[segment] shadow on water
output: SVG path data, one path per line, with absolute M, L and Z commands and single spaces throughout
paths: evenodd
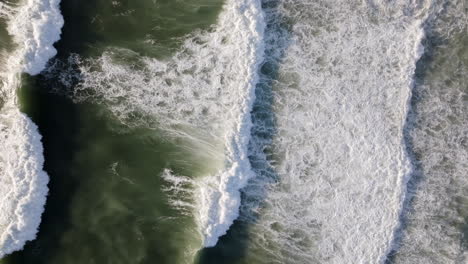
M 286 18 L 282 16 L 279 9 L 280 1 L 276 0 L 264 0 L 261 5 L 265 15 L 266 27 L 264 37 L 266 46 L 265 57 L 260 69 L 260 80 L 255 89 L 256 98 L 251 113 L 253 126 L 251 130 L 251 140 L 249 144 L 249 157 L 252 168 L 256 176 L 249 182 L 248 186 L 241 191 L 241 201 L 240 216 L 229 229 L 226 235 L 222 236 L 215 247 L 200 250 L 197 257 L 196 264 L 217 264 L 252 263 L 247 260 L 247 254 L 251 237 L 251 228 L 259 219 L 259 213 L 267 196 L 269 186 L 279 180 L 272 164 L 273 160 L 272 141 L 277 132 L 274 111 L 274 92 L 273 87 L 278 78 L 280 65 L 291 40 L 291 24 Z
M 27 243 L 23 251 L 16 252 L 3 259 L 1 263 L 16 264 L 52 264 L 64 243 L 65 234 L 75 227 L 73 226 L 70 205 L 80 188 L 80 171 L 76 171 L 74 164 L 79 143 L 76 136 L 80 133 L 80 122 L 83 112 L 68 98 L 54 93 L 50 93 L 51 89 L 61 89 L 60 81 L 43 76 L 25 77 L 25 83 L 20 92 L 24 112 L 29 115 L 38 126 L 43 139 L 45 162 L 44 169 L 50 175 L 49 193 L 39 232 L 36 240 Z M 196 261 L 201 264 L 206 263 L 248 263 L 245 259 L 249 244 L 250 228 L 258 219 L 257 211 L 266 197 L 268 185 L 278 180 L 271 164 L 271 143 L 276 132 L 274 115 L 272 110 L 274 93 L 272 88 L 278 76 L 279 65 L 290 40 L 288 21 L 280 15 L 278 8 L 279 0 L 266 0 L 261 4 L 266 14 L 267 26 L 265 40 L 267 47 L 265 60 L 262 65 L 260 74 L 261 80 L 255 91 L 257 98 L 252 109 L 252 139 L 249 146 L 252 167 L 257 176 L 242 192 L 242 201 L 241 216 L 234 223 L 226 235 L 221 238 L 215 247 L 201 250 Z M 89 29 L 89 18 L 83 15 L 90 6 L 92 1 L 62 0 L 61 8 L 65 21 L 61 39 L 56 45 L 59 60 L 66 61 L 71 53 L 86 54 L 93 44 L 98 42 L 100 37 Z M 161 245 L 161 249 L 147 248 L 148 261 L 156 261 L 160 263 L 175 263 L 164 259 L 161 251 L 170 256 L 173 252 L 166 252 L 165 247 Z M 162 233 L 162 240 L 169 234 Z M 154 241 L 154 247 L 158 247 L 158 241 Z
M 69 213 L 67 208 L 79 183 L 74 180 L 78 177 L 69 177 L 72 172 L 70 170 L 74 155 L 73 151 L 76 147 L 74 140 L 74 136 L 76 133 L 76 120 L 77 118 L 75 108 L 72 103 L 62 97 L 56 96 L 52 96 L 48 94 L 46 88 L 36 79 L 29 79 L 21 90 L 20 96 L 27 106 L 24 106 L 22 110 L 30 116 L 35 123 L 39 125 L 39 131 L 43 136 L 42 141 L 44 148 L 44 157 L 46 157 L 44 165 L 44 170 L 48 173 L 50 180 L 48 185 L 49 189 L 45 211 L 42 216 L 42 223 L 36 240 L 27 243 L 23 251 L 16 252 L 5 259 L 6 263 L 22 263 L 29 264 L 36 263 L 47 264 L 49 259 L 54 253 L 58 246 L 62 233 L 66 231 L 71 224 L 67 221 Z
M 50 180 L 48 184 L 49 191 L 39 231 L 36 240 L 26 243 L 24 250 L 15 252 L 1 260 L 4 264 L 48 264 L 59 247 L 62 235 L 71 227 L 69 206 L 79 185 L 77 172 L 72 170 L 72 165 L 74 158 L 74 152 L 77 147 L 75 140 L 78 131 L 79 117 L 77 107 L 70 99 L 59 95 L 50 93 L 51 84 L 49 80 L 40 75 L 32 77 L 24 74 L 22 87 L 19 91 L 22 111 L 28 115 L 38 127 L 41 134 L 45 160 L 44 169 L 49 176 Z M 76 15 L 76 10 L 81 7 L 80 1 L 72 0 L 62 0 L 61 7 L 63 16 L 72 18 L 73 22 L 64 26 L 62 30 L 62 39 L 54 45 L 58 51 L 58 57 L 66 58 L 70 52 L 81 52 L 85 47 L 79 45 L 85 37 L 83 26 L 85 20 Z
M 419 109 L 422 99 L 425 94 L 423 85 L 425 81 L 431 73 L 431 65 L 436 61 L 436 56 L 440 56 L 437 51 L 442 47 L 448 44 L 448 39 L 439 36 L 431 31 L 432 26 L 429 22 L 424 25 L 426 33 L 426 37 L 422 42 L 424 49 L 424 53 L 417 63 L 414 76 L 414 85 L 412 89 L 412 94 L 410 100 L 410 107 L 403 131 L 405 149 L 413 168 L 410 178 L 407 184 L 407 192 L 406 197 L 403 203 L 403 208 L 400 214 L 399 219 L 400 226 L 395 230 L 394 237 L 391 246 L 392 249 L 386 257 L 385 264 L 392 264 L 396 263 L 396 257 L 404 239 L 404 232 L 410 223 L 409 217 L 414 211 L 414 204 L 417 190 L 425 178 L 421 162 L 423 153 L 420 153 L 415 150 L 415 140 L 412 135 L 414 130 L 418 129 L 418 122 L 421 118 L 422 113 Z M 465 237 L 468 237 L 468 227 L 462 227 L 462 232 L 465 232 Z
M 100 8 L 106 5 L 124 4 L 120 9 L 133 5 L 140 7 L 140 12 L 151 13 L 152 9 L 144 8 L 144 4 L 155 5 L 155 1 L 104 1 L 61 0 L 61 11 L 65 21 L 60 41 L 54 45 L 58 51 L 57 57 L 50 61 L 58 64 L 51 74 L 47 73 L 34 77 L 26 76 L 20 95 L 24 111 L 38 125 L 42 138 L 45 160 L 44 169 L 50 177 L 48 198 L 37 239 L 27 243 L 23 251 L 18 251 L 1 260 L 1 264 L 104 263 L 175 263 L 185 235 L 174 226 L 184 226 L 185 220 L 173 223 L 164 220 L 162 216 L 172 217 L 175 210 L 168 209 L 160 192 L 161 180 L 156 177 L 176 151 L 170 145 L 139 132 L 132 136 L 112 134 L 106 126 L 104 118 L 96 118 L 96 110 L 74 104 L 70 98 L 64 96 L 79 80 L 79 69 L 67 62 L 71 54 L 89 55 L 102 52 L 95 47 L 122 44 L 127 37 L 130 43 L 150 29 L 144 28 L 138 31 L 141 23 L 147 26 L 155 22 L 149 17 L 125 20 L 112 14 L 115 10 Z M 176 47 L 172 40 L 198 28 L 207 27 L 212 24 L 221 6 L 217 1 L 206 0 L 204 5 L 189 17 L 191 11 L 173 6 L 183 7 L 186 2 L 158 1 L 163 6 L 160 11 L 161 20 L 174 14 L 185 15 L 188 22 L 199 21 L 194 24 L 183 24 L 183 28 L 156 30 L 159 40 L 164 38 L 166 46 Z M 64 84 L 59 77 L 63 67 L 76 74 L 69 84 Z M 112 158 L 117 161 L 110 179 L 115 181 L 109 183 L 109 166 L 105 162 Z M 92 23 L 100 16 L 103 20 L 98 28 Z M 124 182 L 129 173 L 135 176 L 134 181 Z M 126 27 L 128 20 L 139 22 Z M 199 16 L 207 16 L 211 19 L 201 20 Z M 103 225 L 86 226 L 98 222 Z M 134 183 L 135 188 L 127 187 Z M 126 31 L 132 31 L 129 37 Z M 165 33 L 161 37 L 157 33 Z

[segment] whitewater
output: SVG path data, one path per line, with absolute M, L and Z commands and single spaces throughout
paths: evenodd
M 403 226 L 393 257 L 394 263 L 468 263 L 467 235 L 468 211 L 467 203 L 468 183 L 466 176 L 468 172 L 468 148 L 466 143 L 468 114 L 467 94 L 468 58 L 468 22 L 466 8 L 467 1 L 448 1 L 437 15 L 429 18 L 427 22 L 426 33 L 428 41 L 425 43 L 427 51 L 423 62 L 429 64 L 420 70 L 414 91 L 414 105 L 410 112 L 408 138 L 415 156 L 417 156 L 415 173 L 409 185 L 414 197 L 410 202 L 409 209 L 404 211 Z
M 2 59 L 4 63 L 0 73 L 1 82 L 0 129 L 0 144 L 2 148 L 0 154 L 0 258 L 22 248 L 26 242 L 35 238 L 40 222 L 48 190 L 47 186 L 48 176 L 43 170 L 44 157 L 40 134 L 36 125 L 24 114 L 20 112 L 17 96 L 17 90 L 21 84 L 21 73 L 37 74 L 44 68 L 47 61 L 56 54 L 56 50 L 52 46 L 59 38 L 63 20 L 59 10 L 59 0 L 27 0 L 16 3 L 0 3 L 0 18 L 6 21 L 8 32 L 12 38 L 14 49 L 10 52 L 2 52 Z
M 57 80 L 69 90 L 58 92 L 67 94 L 76 103 L 93 103 L 105 109 L 105 113 L 131 129 L 145 127 L 189 153 L 183 162 L 197 164 L 190 175 L 179 175 L 167 167 L 160 176 L 168 183 L 163 188 L 172 207 L 194 218 L 200 239 L 198 247 L 215 247 L 237 219 L 248 227 L 245 259 L 250 263 L 432 263 L 434 256 L 423 258 L 424 252 L 439 250 L 442 263 L 462 263 L 466 255 L 458 225 L 439 224 L 433 217 L 446 217 L 459 225 L 463 225 L 464 215 L 453 208 L 443 211 L 444 206 L 464 199 L 466 149 L 461 143 L 466 132 L 463 95 L 464 78 L 450 80 L 457 88 L 449 94 L 457 99 L 443 101 L 445 94 L 435 89 L 447 83 L 437 79 L 417 82 L 418 63 L 425 58 L 429 39 L 446 30 L 437 28 L 439 17 L 449 9 L 446 1 L 417 0 L 317 1 L 295 0 L 226 0 L 215 25 L 207 29 L 197 30 L 185 36 L 173 54 L 153 57 L 119 45 L 99 47 L 90 56 L 71 54 L 68 61 L 54 61 L 43 73 L 46 78 Z M 36 126 L 18 110 L 15 93 L 21 72 L 36 74 L 42 71 L 47 60 L 55 54 L 52 44 L 58 39 L 62 22 L 57 1 L 28 1 L 17 7 L 4 7 L 0 13 L 9 19 L 9 31 L 18 45 L 4 78 L 4 90 L 11 94 L 2 109 L 2 145 L 9 146 L 0 154 L 9 177 L 2 177 L 0 190 L 11 195 L 2 200 L 2 243 L 5 254 L 18 249 L 35 235 L 47 192 L 47 176 L 42 170 L 42 148 Z M 411 109 L 413 92 L 421 90 L 436 96 L 418 104 L 420 113 Z M 34 25 L 22 25 L 16 18 L 32 13 L 47 10 Z M 410 126 L 433 126 L 442 131 L 443 142 L 430 131 L 414 129 Z M 431 155 L 427 154 L 445 144 L 451 145 L 451 151 Z M 439 129 L 447 119 L 455 120 L 452 128 Z M 466 68 L 446 65 L 453 72 L 466 73 Z M 459 14 L 453 21 L 466 21 L 466 14 Z M 447 107 L 452 107 L 455 114 L 445 117 Z M 437 165 L 452 159 L 441 170 Z M 443 195 L 433 186 L 444 186 Z M 458 1 L 453 9 L 464 10 Z M 440 116 L 435 121 L 429 120 L 432 114 Z M 448 182 L 456 182 L 456 189 Z M 458 194 L 453 199 L 449 192 Z M 439 230 L 448 226 L 446 233 Z
M 423 54 L 424 22 L 441 7 L 431 1 L 333 1 L 265 1 L 268 26 L 265 34 L 268 44 L 266 48 L 267 60 L 270 68 L 277 68 L 273 82 L 266 74 L 264 82 L 270 82 L 272 99 L 268 99 L 274 112 L 274 122 L 262 130 L 275 130 L 270 143 L 266 142 L 269 152 L 264 157 L 266 167 L 271 166 L 273 170 L 258 169 L 256 179 L 243 191 L 247 197 L 258 197 L 259 201 L 249 202 L 244 205 L 247 222 L 253 216 L 257 219 L 252 225 L 250 259 L 253 263 L 311 263 L 385 263 L 393 248 L 400 223 L 400 217 L 407 193 L 407 184 L 414 170 L 408 154 L 404 133 L 417 62 Z M 258 131 L 266 123 L 260 121 Z M 267 194 L 259 197 L 259 191 Z
M 258 81 L 258 67 L 262 61 L 264 21 L 260 3 L 256 0 L 230 1 L 225 3 L 216 26 L 209 30 L 196 32 L 188 36 L 177 52 L 168 58 L 157 59 L 143 56 L 132 50 L 119 47 L 108 47 L 98 58 L 83 58 L 73 54 L 67 62 L 77 66 L 79 72 L 70 72 L 60 64 L 54 64 L 48 69 L 49 75 L 58 74 L 63 85 L 73 85 L 78 79 L 78 84 L 70 91 L 75 102 L 94 102 L 104 106 L 123 123 L 131 127 L 140 126 L 154 128 L 174 140 L 180 140 L 187 151 L 196 155 L 198 163 L 203 164 L 204 169 L 194 175 L 172 175 L 169 169 L 161 176 L 174 185 L 167 190 L 190 193 L 191 199 L 178 197 L 171 202 L 176 207 L 183 205 L 195 216 L 203 246 L 212 248 L 217 242 L 219 237 L 225 234 L 234 221 L 238 217 L 241 200 L 240 191 L 254 175 L 250 166 L 248 147 L 250 139 L 252 105 L 255 99 L 255 86 Z M 189 181 L 194 190 L 177 190 L 178 183 Z

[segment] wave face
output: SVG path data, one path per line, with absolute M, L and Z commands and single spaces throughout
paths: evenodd
M 48 178 L 46 173 L 42 170 L 44 159 L 41 138 L 36 125 L 26 116 L 20 112 L 16 96 L 16 90 L 21 85 L 20 74 L 24 72 L 34 75 L 40 72 L 49 58 L 54 56 L 56 52 L 52 44 L 59 39 L 60 32 L 63 22 L 59 9 L 59 1 L 51 0 L 28 0 L 10 6 L 6 4 L 0 4 L 0 16 L 7 21 L 7 29 L 16 47 L 10 52 L 2 54 L 7 57 L 1 59 L 7 63 L 0 74 L 2 103 L 0 111 L 0 144 L 3 148 L 0 152 L 0 191 L 1 195 L 0 212 L 0 258 L 14 251 L 22 249 L 26 241 L 33 240 L 37 232 L 46 199 Z
M 268 63 L 277 64 L 277 80 L 272 83 L 276 135 L 272 138 L 270 163 L 276 174 L 277 182 L 263 187 L 267 189 L 260 208 L 252 211 L 258 212 L 258 223 L 253 223 L 251 259 L 252 263 L 383 263 L 391 249 L 412 168 L 406 149 L 403 134 L 416 64 L 423 52 L 421 42 L 424 37 L 423 24 L 432 8 L 430 1 L 333 1 L 265 1 L 268 28 L 266 32 Z M 246 197 L 256 197 L 259 186 L 245 189 Z M 269 174 L 260 174 L 254 185 L 260 182 L 272 182 Z M 258 202 L 253 201 L 251 206 L 258 207 Z
M 264 23 L 260 3 L 254 0 L 232 1 L 226 2 L 216 27 L 206 32 L 197 32 L 188 37 L 178 52 L 168 59 L 156 59 L 142 56 L 131 50 L 119 48 L 109 48 L 97 59 L 82 59 L 76 56 L 71 57 L 78 65 L 80 70 L 78 86 L 73 88 L 73 98 L 77 101 L 93 101 L 105 106 L 124 123 L 130 126 L 147 126 L 161 130 L 169 137 L 181 140 L 188 150 L 203 158 L 205 171 L 196 176 L 191 185 L 197 188 L 193 191 L 195 203 L 193 212 L 199 227 L 204 246 L 209 247 L 215 245 L 219 237 L 224 234 L 238 215 L 240 203 L 240 190 L 253 175 L 250 166 L 247 149 L 250 138 L 251 121 L 250 112 L 255 97 L 254 90 L 257 80 L 257 69 L 262 60 Z M 67 83 L 77 76 L 67 75 L 61 80 Z M 167 180 L 176 178 L 167 171 Z M 182 204 L 175 200 L 173 204 Z M 187 179 L 181 176 L 180 181 Z

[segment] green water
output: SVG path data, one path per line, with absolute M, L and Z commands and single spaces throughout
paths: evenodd
M 198 238 L 192 219 L 183 216 L 169 207 L 165 194 L 160 188 L 164 183 L 159 176 L 164 168 L 171 168 L 182 174 L 192 168 L 174 162 L 181 154 L 177 147 L 160 139 L 154 131 L 144 129 L 126 130 L 125 133 L 118 132 L 121 125 L 106 117 L 96 105 L 74 105 L 63 98 L 45 93 L 35 87 L 42 85 L 30 84 L 23 89 L 23 100 L 27 103 L 25 109 L 40 126 L 44 136 L 45 156 L 48 160 L 45 165 L 51 179 L 50 192 L 46 209 L 38 238 L 26 246 L 25 250 L 7 257 L 5 263 L 153 263 L 156 258 L 162 263 L 184 263 L 187 258 L 185 250 L 199 245 Z M 28 95 L 35 100 L 28 100 Z
M 291 254 L 255 228 L 255 214 L 247 221 L 237 220 L 213 248 L 201 249 L 201 238 L 192 213 L 171 204 L 173 196 L 163 189 L 172 185 L 161 177 L 167 168 L 179 175 L 194 177 L 205 174 L 213 165 L 203 160 L 203 153 L 196 153 L 180 139 L 169 138 L 156 127 L 126 126 L 119 121 L 102 105 L 90 103 L 76 103 L 64 94 L 68 89 L 56 79 L 41 75 L 34 77 L 24 75 L 19 95 L 22 109 L 38 125 L 44 143 L 45 169 L 50 176 L 49 195 L 37 239 L 26 244 L 25 248 L 0 260 L 0 264 L 124 264 L 153 263 L 239 264 L 278 263 L 297 263 L 293 258 L 282 258 Z M 71 54 L 77 54 L 84 60 L 99 57 L 103 52 L 123 48 L 132 52 L 116 52 L 117 62 L 138 67 L 138 59 L 144 56 L 161 60 L 167 59 L 177 51 L 188 35 L 211 30 L 221 10 L 223 0 L 62 0 L 62 11 L 65 22 L 61 40 L 55 45 L 58 51 L 57 58 L 65 63 Z M 442 43 L 418 63 L 417 76 L 421 85 L 415 88 L 413 102 L 415 128 L 408 133 L 415 133 L 412 150 L 426 178 L 446 180 L 446 171 L 461 171 L 454 165 L 464 164 L 463 155 L 450 152 L 461 146 L 466 150 L 465 130 L 466 108 L 466 73 L 468 58 L 468 40 L 465 33 L 452 37 L 453 41 Z M 440 200 L 437 195 L 448 197 L 449 206 L 432 209 L 430 202 L 414 200 L 414 212 L 428 213 L 429 219 L 407 223 L 417 238 L 424 233 L 433 246 L 428 249 L 415 247 L 417 254 L 409 253 L 420 258 L 439 248 L 443 255 L 445 242 L 440 230 L 430 233 L 427 226 L 436 226 L 444 219 L 443 227 L 453 230 L 462 253 L 468 248 L 468 211 L 464 175 L 451 173 L 450 184 L 443 186 L 444 181 L 431 183 L 426 188 L 423 181 L 417 183 L 425 193 L 434 192 L 434 200 Z M 263 9 L 272 9 L 265 19 L 268 23 L 267 34 L 285 34 L 265 52 L 268 59 L 261 69 L 261 76 L 268 81 L 257 86 L 252 118 L 254 124 L 262 123 L 260 127 L 252 129 L 253 142 L 261 142 L 270 156 L 278 155 L 268 148 L 275 133 L 274 97 L 270 86 L 279 80 L 278 71 L 283 55 L 274 55 L 287 51 L 281 38 L 288 39 L 289 20 L 274 12 L 277 1 L 263 1 Z M 437 116 L 432 111 L 440 101 L 454 113 L 442 121 L 450 123 L 444 134 L 440 126 L 434 126 L 438 133 L 422 133 Z M 265 169 L 266 161 L 256 157 L 250 157 L 253 170 L 273 183 L 277 176 L 272 168 Z M 279 221 L 264 229 L 283 232 L 290 242 L 301 241 L 306 231 L 294 232 L 284 231 Z M 12 45 L 5 29 L 5 22 L 0 17 L 0 51 L 11 51 Z M 431 154 L 437 153 L 439 145 L 450 146 L 437 154 L 445 155 L 441 162 L 432 163 Z M 259 190 L 258 197 L 242 197 L 244 204 L 256 198 L 261 204 L 263 195 Z M 408 245 L 416 245 L 409 232 L 401 239 Z M 409 263 L 399 259 L 411 259 L 403 254 L 393 256 L 396 263 Z M 443 208 L 456 213 L 455 221 L 449 218 Z M 314 241 L 304 239 L 304 247 L 311 248 Z M 456 131 L 459 136 L 456 142 L 452 139 Z M 190 195 L 175 198 L 191 199 Z M 443 118 L 447 110 L 439 113 Z M 457 93 L 450 92 L 461 87 Z
M 68 97 L 49 92 L 53 89 L 65 89 L 55 82 L 41 76 L 31 77 L 24 75 L 20 95 L 23 111 L 29 115 L 38 126 L 43 138 L 45 162 L 45 169 L 50 177 L 48 199 L 37 239 L 28 243 L 23 251 L 17 252 L 1 260 L 1 264 L 37 264 L 172 263 L 193 263 L 201 246 L 201 241 L 193 217 L 170 206 L 168 193 L 162 190 L 167 184 L 161 177 L 163 170 L 167 168 L 180 175 L 192 175 L 200 168 L 193 161 L 193 157 L 176 142 L 172 142 L 161 136 L 156 129 L 126 127 L 115 120 L 99 105 L 73 103 Z M 207 30 L 214 24 L 222 6 L 221 0 L 157 1 L 63 0 L 61 6 L 65 22 L 61 40 L 55 45 L 58 51 L 57 58 L 64 60 L 74 52 L 85 58 L 100 55 L 107 47 L 120 47 L 130 49 L 144 56 L 165 57 L 176 50 L 186 35 L 197 30 Z
M 116 47 L 127 48 L 146 56 L 159 57 L 168 55 L 177 50 L 186 35 L 198 30 L 206 30 L 216 23 L 217 16 L 222 6 L 222 0 L 185 0 L 181 1 L 165 0 L 121 0 L 117 1 L 107 0 L 90 1 L 64 0 L 60 3 L 65 22 L 61 41 L 57 45 L 62 56 L 68 56 L 70 52 L 75 52 L 81 55 L 100 55 L 104 49 L 112 46 Z

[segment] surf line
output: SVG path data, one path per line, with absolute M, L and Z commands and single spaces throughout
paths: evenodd
M 240 190 L 246 186 L 249 180 L 255 176 L 250 164 L 248 146 L 251 139 L 252 120 L 251 113 L 255 99 L 255 88 L 259 81 L 259 70 L 264 58 L 265 46 L 264 42 L 265 20 L 260 0 L 229 0 L 225 5 L 221 15 L 219 27 L 225 30 L 236 29 L 231 31 L 232 37 L 239 40 L 239 48 L 245 52 L 245 57 L 239 61 L 242 65 L 242 82 L 236 84 L 240 90 L 240 98 L 238 107 L 237 120 L 235 120 L 225 136 L 225 164 L 223 170 L 214 175 L 205 177 L 199 185 L 198 203 L 200 207 L 197 219 L 203 239 L 203 247 L 214 247 L 221 236 L 226 234 L 229 228 L 238 217 L 241 203 L 241 197 Z
M 64 23 L 60 10 L 60 0 L 24 0 L 16 4 L 0 4 L 0 16 L 7 21 L 7 30 L 16 48 L 7 55 L 5 68 L 0 72 L 1 81 L 0 92 L 3 104 L 0 109 L 0 144 L 2 148 L 0 152 L 0 175 L 1 179 L 0 185 L 0 258 L 15 251 L 21 250 L 27 241 L 34 240 L 38 231 L 48 191 L 47 185 L 49 180 L 48 175 L 43 170 L 44 157 L 40 134 L 36 125 L 24 114 L 19 109 L 19 104 L 16 93 L 18 88 L 21 84 L 21 73 L 38 74 L 45 68 L 47 61 L 58 53 L 52 45 L 60 39 L 61 29 Z
M 410 147 L 411 146 L 408 141 L 408 128 L 411 124 L 410 118 L 412 118 L 412 111 L 411 106 L 412 92 L 417 86 L 415 77 L 417 69 L 417 65 L 424 55 L 425 49 L 423 42 L 426 37 L 426 27 L 428 26 L 426 22 L 431 18 L 430 10 L 423 18 L 422 17 L 417 25 L 419 32 L 417 41 L 415 42 L 412 78 L 408 88 L 409 90 L 406 101 L 405 110 L 406 116 L 403 127 L 402 144 L 404 147 L 404 153 L 406 157 L 408 157 L 410 168 L 409 172 L 403 177 L 402 191 L 401 193 L 398 219 L 398 223 L 393 230 L 393 236 L 389 242 L 389 246 L 386 251 L 382 256 L 379 263 L 387 263 L 398 250 L 400 248 L 403 234 L 405 227 L 405 217 L 408 212 L 412 198 L 414 194 L 414 190 L 410 190 L 409 187 L 411 181 L 417 171 L 416 162 L 413 151 Z

